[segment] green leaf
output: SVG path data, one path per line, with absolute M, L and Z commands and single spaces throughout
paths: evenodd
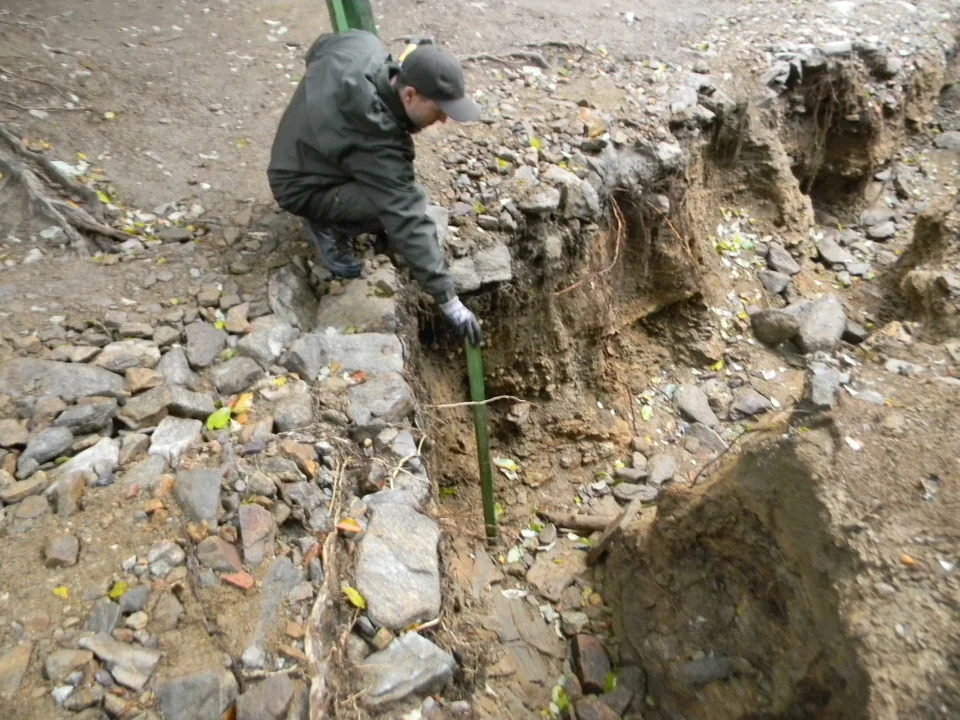
M 560 68 L 558 72 L 559 75 L 563 77 L 567 77 L 569 74 L 569 70 L 566 68 Z
M 456 497 L 457 493 L 457 488 L 453 486 L 448 487 L 444 487 L 439 490 L 439 496 L 441 499 L 453 497 Z
M 123 581 L 116 581 L 109 590 L 108 595 L 111 600 L 118 600 L 128 589 L 128 584 Z
M 499 503 L 495 503 L 494 510 L 496 522 L 499 523 L 501 517 L 503 512 L 503 506 Z
M 484 206 L 479 200 L 475 200 L 473 204 L 473 212 L 477 215 L 483 214 L 485 210 Z
M 355 326 L 348 326 L 343 330 L 343 334 L 346 335 L 356 334 L 358 332 L 358 328 Z
M 551 700 L 557 707 L 560 712 L 563 713 L 569 709 L 570 704 L 564 688 L 558 684 L 552 688 Z
M 604 692 L 607 693 L 612 692 L 616 688 L 617 684 L 617 680 L 616 673 L 611 671 L 606 674 L 604 681 Z
M 97 190 L 96 195 L 99 201 L 104 204 L 108 204 L 111 202 L 109 196 L 105 193 L 103 191 Z
M 220 330 L 224 329 L 225 325 L 226 324 L 222 321 L 218 320 L 219 321 L 214 322 L 214 327 L 219 330 Z
M 501 158 L 497 158 L 496 162 L 498 167 L 502 169 L 507 167 L 508 163 L 504 160 Z
M 641 409 L 641 418 L 646 422 L 650 422 L 652 419 L 654 414 L 653 407 L 648 404 L 644 404 Z
M 529 142 L 529 146 L 537 150 L 541 150 L 541 144 L 538 138 L 532 137 Z
M 366 610 L 366 604 L 362 595 L 355 589 L 348 585 L 342 587 L 342 591 L 352 605 L 361 610 Z
M 106 111 L 103 115 L 104 119 L 108 121 L 112 121 L 116 118 L 116 114 L 114 112 L 110 111 Z
M 223 407 L 208 416 L 206 423 L 206 428 L 211 431 L 222 429 L 228 425 L 230 421 L 232 412 L 230 407 Z

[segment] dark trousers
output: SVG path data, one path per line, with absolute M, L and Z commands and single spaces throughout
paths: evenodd
M 342 185 L 315 191 L 309 194 L 301 205 L 291 212 L 329 230 L 332 234 L 350 237 L 365 233 L 378 233 L 384 230 L 376 209 L 366 193 L 358 183 L 348 183 Z

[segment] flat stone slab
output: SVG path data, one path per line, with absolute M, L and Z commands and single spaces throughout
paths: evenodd
M 148 451 L 148 455 L 158 455 L 166 459 L 172 466 L 176 466 L 182 453 L 201 438 L 202 422 L 198 420 L 177 418 L 168 416 L 162 420 L 153 434 L 150 447 Z
M 78 643 L 80 647 L 92 651 L 101 661 L 105 662 L 109 671 L 118 683 L 136 691 L 142 690 L 162 656 L 160 651 L 120 642 L 105 634 L 98 634 L 90 637 L 81 638 Z
M 371 521 L 360 543 L 356 574 L 357 588 L 366 600 L 369 618 L 375 625 L 398 631 L 413 623 L 434 619 L 439 613 L 441 602 L 439 567 L 437 548 L 440 536 L 439 528 L 434 521 L 406 505 L 383 504 L 373 508 Z
M 316 328 L 333 327 L 341 331 L 350 327 L 355 328 L 356 332 L 396 332 L 398 326 L 397 313 L 397 300 L 394 296 L 387 297 L 376 289 L 381 285 L 387 287 L 397 287 L 396 273 L 391 267 L 383 267 L 374 272 L 365 282 L 357 280 L 347 283 L 342 293 L 338 295 L 326 295 L 321 299 L 316 316 Z
M 118 466 L 120 450 L 120 441 L 108 438 L 103 438 L 93 446 L 75 456 L 58 468 L 55 474 L 57 478 L 63 478 L 75 473 L 93 472 L 100 478 L 106 477 L 114 472 Z
M 360 370 L 367 374 L 384 374 L 403 371 L 403 351 L 401 343 L 395 335 L 372 333 L 342 334 L 325 332 L 304 335 L 295 342 L 283 360 L 285 367 L 312 381 L 317 377 L 323 367 L 335 362 L 339 364 L 341 370 L 350 372 Z
M 314 318 L 317 312 L 317 300 L 306 276 L 293 266 L 288 265 L 275 272 L 270 278 L 268 285 L 268 300 L 270 308 L 280 319 L 305 331 L 311 330 L 315 327 Z
M 95 366 L 30 359 L 15 359 L 5 364 L 0 370 L 0 394 L 7 394 L 16 400 L 28 397 L 47 395 L 56 395 L 69 404 L 83 397 L 101 396 L 121 399 L 125 393 L 125 381 L 123 377 L 104 369 Z
M 385 375 L 368 376 L 365 382 L 351 387 L 347 392 L 348 405 L 347 414 L 351 421 L 361 428 L 373 427 L 378 420 L 386 424 L 399 422 L 413 411 L 414 403 L 412 391 L 402 376 L 398 372 Z
M 453 657 L 419 634 L 412 632 L 403 635 L 392 642 L 387 648 L 368 657 L 360 667 L 367 683 L 367 691 L 363 697 L 364 703 L 373 708 L 397 702 L 412 694 L 425 695 L 437 693 L 451 681 L 456 664 Z

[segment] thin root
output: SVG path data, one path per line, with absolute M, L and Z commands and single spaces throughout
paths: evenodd
M 499 55 L 494 55 L 487 53 L 483 53 L 467 56 L 461 59 L 461 62 L 471 62 L 484 60 L 494 62 L 509 64 L 512 59 L 524 60 L 543 69 L 550 69 L 551 67 L 547 60 L 539 52 L 517 51 L 512 51 Z
M 478 402 L 473 401 L 453 403 L 427 405 L 426 407 L 434 409 L 447 409 L 465 407 L 470 407 L 487 405 L 502 400 L 509 400 L 524 404 L 528 404 L 536 406 L 536 404 L 511 395 L 501 395 Z
M 623 215 L 618 204 L 614 201 L 611 206 L 616 222 L 615 241 L 616 239 L 615 253 L 612 262 L 605 268 L 596 273 L 588 275 L 571 285 L 563 289 L 553 293 L 554 296 L 559 296 L 567 293 L 581 286 L 589 280 L 596 279 L 612 271 L 619 261 L 625 223 Z

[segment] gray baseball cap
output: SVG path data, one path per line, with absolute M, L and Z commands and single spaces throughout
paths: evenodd
M 432 44 L 425 43 L 412 50 L 403 60 L 399 77 L 402 82 L 414 88 L 420 94 L 434 101 L 447 116 L 458 122 L 476 121 L 480 118 L 481 110 L 479 105 L 466 95 L 462 69 L 456 58 Z

